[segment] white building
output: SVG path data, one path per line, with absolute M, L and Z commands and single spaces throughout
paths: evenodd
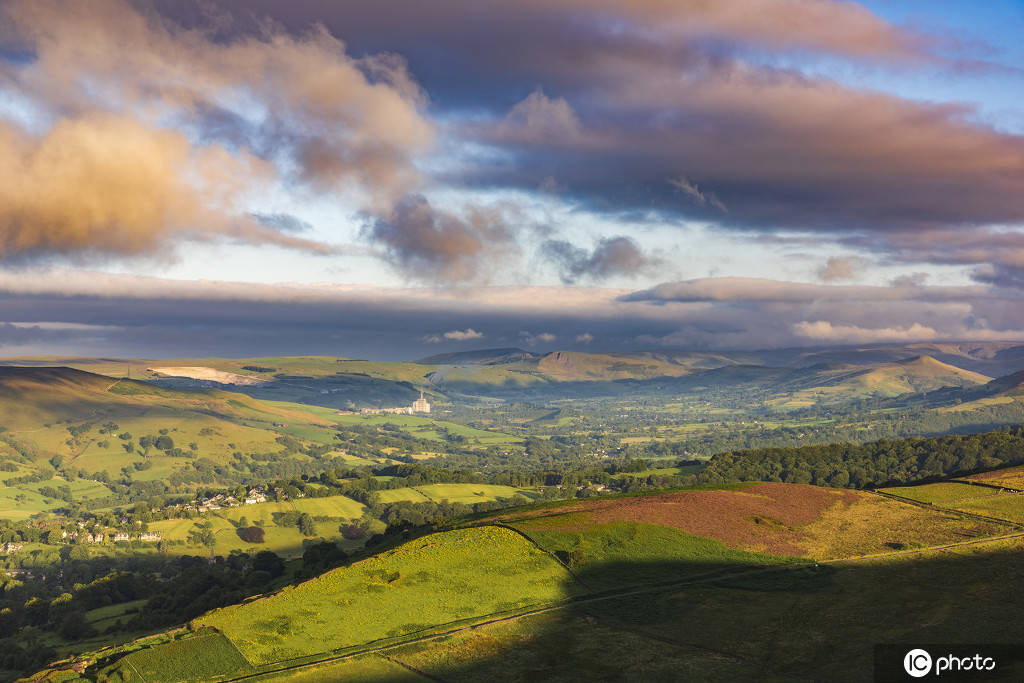
M 422 390 L 419 398 L 413 402 L 411 407 L 413 412 L 420 413 L 430 413 L 431 407 L 428 401 L 424 398 Z

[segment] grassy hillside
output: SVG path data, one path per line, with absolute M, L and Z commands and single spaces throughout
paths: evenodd
M 309 427 L 331 427 L 331 423 L 309 413 L 280 406 L 270 406 L 243 395 L 217 391 L 180 391 L 157 387 L 133 380 L 120 380 L 67 368 L 24 368 L 0 367 L 0 425 L 9 444 L 17 447 L 32 461 L 43 464 L 58 455 L 64 464 L 90 473 L 103 472 L 114 478 L 120 475 L 122 468 L 145 462 L 146 470 L 136 470 L 138 479 L 160 479 L 191 465 L 198 457 L 219 463 L 229 462 L 234 451 L 251 452 L 280 451 L 276 439 L 284 433 L 275 425 L 303 425 Z M 183 453 L 174 457 L 166 451 L 142 445 L 141 437 L 168 436 Z
M 495 515 L 464 528 L 430 534 L 258 600 L 210 612 L 181 630 L 78 660 L 89 678 L 199 681 L 253 675 L 271 681 L 364 680 L 366 676 L 415 680 L 417 674 L 449 680 L 577 680 L 617 672 L 628 680 L 676 680 L 680 673 L 701 680 L 827 679 L 870 680 L 871 644 L 926 637 L 947 642 L 983 639 L 997 613 L 1023 606 L 1004 589 L 1024 549 L 1013 525 L 864 492 L 836 491 L 801 485 L 759 484 L 715 490 L 698 490 L 543 505 Z M 946 500 L 955 492 L 943 483 L 930 498 Z M 845 669 L 821 652 L 840 653 Z M 1010 626 L 1007 637 L 1021 637 L 1024 627 Z M 948 591 L 950 585 L 971 586 L 964 594 Z

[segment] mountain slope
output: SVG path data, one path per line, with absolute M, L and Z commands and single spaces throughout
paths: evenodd
M 69 660 L 29 680 L 160 680 L 201 681 L 253 676 L 272 681 L 365 680 L 367 667 L 358 662 L 376 653 L 435 680 L 590 680 L 613 673 L 626 680 L 704 680 L 724 681 L 778 679 L 867 680 L 873 642 L 894 642 L 907 633 L 921 634 L 921 613 L 929 616 L 924 635 L 934 640 L 975 637 L 991 628 L 993 610 L 1017 609 L 1019 592 L 1006 590 L 1006 577 L 1021 559 L 1021 539 L 1001 536 L 1010 527 L 863 492 L 765 482 L 744 487 L 586 500 L 501 512 L 483 525 L 430 533 L 262 598 L 207 613 L 183 628 Z M 952 582 L 973 586 L 970 592 L 936 589 Z M 947 552 L 950 544 L 965 544 L 970 553 Z M 1014 638 L 1024 629 L 1011 619 Z M 854 618 L 862 614 L 882 614 L 880 619 Z M 837 562 L 807 558 L 850 558 Z

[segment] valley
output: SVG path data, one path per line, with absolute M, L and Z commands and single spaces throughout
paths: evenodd
M 893 618 L 872 581 L 889 581 L 903 605 L 925 599 L 905 573 L 938 582 L 937 572 L 956 571 L 981 597 L 991 594 L 989 567 L 1010 560 L 1024 538 L 1024 442 L 1017 374 L 998 375 L 1002 345 L 978 345 L 957 357 L 954 349 L 889 346 L 800 354 L 532 354 L 511 348 L 394 364 L 320 357 L 168 360 L 10 359 L 0 366 L 0 482 L 0 543 L 7 647 L 3 667 L 34 680 L 145 681 L 403 679 L 477 680 L 501 664 L 506 680 L 527 680 L 536 660 L 559 681 L 624 657 L 640 678 L 671 680 L 673 670 L 712 680 L 734 680 L 764 669 L 778 678 L 852 680 L 807 653 L 802 639 L 775 620 L 773 609 L 814 626 L 821 647 L 842 649 L 860 637 L 852 621 L 827 625 L 816 616 L 844 604 L 844 614 L 887 613 L 884 642 L 901 642 L 911 622 Z M 382 414 L 378 410 L 410 403 L 423 391 L 430 413 Z M 981 630 L 983 598 L 956 611 Z M 868 670 L 871 651 L 847 649 L 844 655 Z M 933 623 L 936 637 L 948 633 L 946 612 Z M 726 614 L 748 637 L 723 631 Z M 580 659 L 552 660 L 565 647 Z M 737 600 L 746 601 L 744 616 L 729 610 Z

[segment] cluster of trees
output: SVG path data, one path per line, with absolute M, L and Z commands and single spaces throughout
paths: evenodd
M 979 434 L 878 441 L 866 444 L 833 444 L 795 448 L 765 448 L 723 453 L 713 457 L 704 470 L 697 475 L 698 482 L 717 483 L 733 481 L 775 481 L 837 487 L 866 488 L 921 481 L 1017 464 L 1024 463 L 1024 428 L 1015 427 Z

